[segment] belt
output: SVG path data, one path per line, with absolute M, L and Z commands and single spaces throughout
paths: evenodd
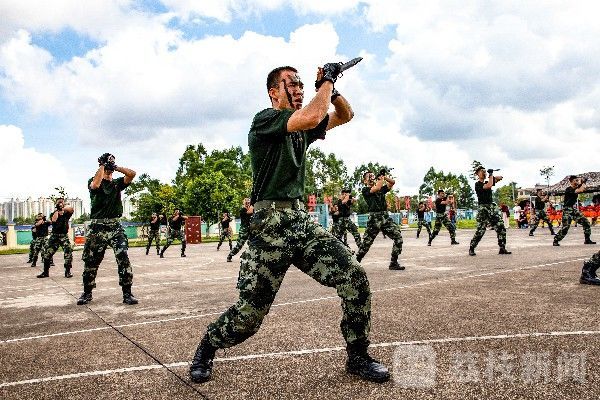
M 259 201 L 254 204 L 254 210 L 256 211 L 269 208 L 276 209 L 284 209 L 303 210 L 305 209 L 304 205 L 298 198 L 293 200 L 265 200 Z
M 102 219 L 91 219 L 91 223 L 93 224 L 98 223 L 108 223 L 119 222 L 119 218 L 106 218 Z

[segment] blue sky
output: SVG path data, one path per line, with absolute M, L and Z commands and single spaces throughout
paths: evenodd
M 122 164 L 166 181 L 173 177 L 179 156 L 187 144 L 203 143 L 210 149 L 246 144 L 247 129 L 254 113 L 268 106 L 263 83 L 267 72 L 277 65 L 296 65 L 305 81 L 310 82 L 317 66 L 326 62 L 341 61 L 360 55 L 365 59 L 335 84 L 355 108 L 355 118 L 318 146 L 344 159 L 350 168 L 373 160 L 394 166 L 400 193 L 413 194 L 429 167 L 466 174 L 473 158 L 501 168 L 507 179 L 526 187 L 542 181 L 538 169 L 554 164 L 557 180 L 570 173 L 600 170 L 596 156 L 584 162 L 565 150 L 582 148 L 595 155 L 600 150 L 599 129 L 600 72 L 598 28 L 593 16 L 600 6 L 590 1 L 539 6 L 536 2 L 452 2 L 384 2 L 376 0 L 319 1 L 213 0 L 190 2 L 183 0 L 145 1 L 115 0 L 81 2 L 66 0 L 51 4 L 14 1 L 0 3 L 0 13 L 6 21 L 0 28 L 0 137 L 8 148 L 5 170 L 19 162 L 18 173 L 0 178 L 0 199 L 50 194 L 59 183 L 75 195 L 86 198 L 85 181 L 94 172 L 96 156 L 110 150 Z

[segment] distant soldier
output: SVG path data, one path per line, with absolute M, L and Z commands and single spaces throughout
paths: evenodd
M 448 205 L 452 205 L 454 201 L 454 197 L 448 198 L 445 193 L 441 188 L 437 193 L 437 197 L 435 202 L 436 208 L 436 218 L 433 231 L 430 236 L 428 244 L 430 247 L 433 240 L 438 234 L 441 228 L 442 224 L 448 229 L 450 235 L 451 241 L 451 245 L 456 245 L 460 244 L 456 240 L 455 232 L 456 230 L 455 225 L 451 221 L 446 214 L 446 208 Z
M 180 210 L 176 208 L 173 214 L 168 222 L 169 228 L 169 234 L 165 245 L 160 253 L 160 258 L 164 258 L 164 254 L 167 248 L 172 244 L 174 240 L 179 239 L 181 240 L 181 257 L 186 257 L 185 253 L 186 245 L 186 239 L 185 232 L 182 228 L 185 222 L 188 217 L 182 214 Z
M 331 204 L 330 208 L 329 213 L 332 219 L 331 234 L 340 240 L 345 244 L 347 244 L 347 235 L 340 235 L 340 212 L 338 208 L 337 204 Z
M 582 273 L 580 279 L 580 284 L 600 285 L 600 279 L 597 278 L 596 272 L 600 266 L 600 251 L 596 252 L 589 260 L 585 261 L 582 269 Z
M 403 241 L 400 227 L 392 219 L 388 214 L 385 194 L 388 193 L 395 183 L 393 179 L 387 175 L 387 171 L 381 170 L 377 176 L 373 173 L 368 171 L 363 174 L 363 181 L 365 185 L 362 190 L 362 194 L 367 204 L 369 213 L 369 217 L 366 230 L 363 236 L 363 240 L 356 257 L 359 263 L 367 253 L 374 241 L 378 233 L 381 231 L 394 241 L 391 254 L 391 261 L 389 265 L 389 269 L 394 270 L 404 270 L 405 268 L 399 264 L 398 258 L 401 253 Z
M 88 186 L 91 204 L 91 219 L 82 256 L 84 263 L 84 269 L 82 277 L 84 290 L 77 302 L 78 305 L 84 305 L 92 301 L 92 290 L 97 286 L 95 281 L 98 269 L 104 257 L 107 246 L 114 250 L 118 270 L 119 280 L 123 296 L 123 303 L 133 305 L 139 303 L 131 291 L 133 280 L 133 272 L 128 255 L 128 239 L 119 219 L 122 215 L 123 209 L 121 198 L 121 192 L 128 187 L 135 177 L 136 172 L 128 168 L 116 165 L 114 155 L 105 153 L 97 159 L 99 166 L 94 176 L 88 180 Z M 121 172 L 125 176 L 114 179 L 113 175 L 114 171 Z
M 341 197 L 338 199 L 337 208 L 339 212 L 338 235 L 341 241 L 343 237 L 344 244 L 347 244 L 346 233 L 350 232 L 354 238 L 356 245 L 360 248 L 362 241 L 357 227 L 351 219 L 351 206 L 358 200 L 352 196 L 351 189 L 344 189 L 341 193 Z
M 416 237 L 419 238 L 421 230 L 423 226 L 425 227 L 428 233 L 428 237 L 432 236 L 431 235 L 431 226 L 430 222 L 425 220 L 425 214 L 430 211 L 423 201 L 418 203 L 417 216 L 418 221 L 417 224 L 417 232 Z
M 32 263 L 33 259 L 34 248 L 35 246 L 37 236 L 37 232 L 35 223 L 33 224 L 31 228 L 31 233 L 32 239 L 30 243 L 29 250 L 29 255 L 27 263 Z M 36 218 L 36 223 L 37 221 L 37 216 Z
M 570 175 L 569 180 L 570 186 L 566 188 L 564 198 L 563 207 L 562 226 L 559 232 L 555 235 L 553 243 L 554 246 L 559 246 L 559 242 L 564 238 L 569 230 L 571 222 L 574 220 L 582 225 L 585 239 L 584 244 L 595 244 L 597 243 L 591 240 L 591 227 L 586 217 L 581 213 L 577 207 L 578 195 L 586 190 L 586 181 L 574 175 Z
M 537 189 L 537 194 L 535 200 L 535 221 L 532 225 L 530 231 L 529 236 L 534 236 L 534 232 L 537 228 L 540 221 L 546 222 L 551 233 L 551 235 L 555 235 L 553 228 L 552 223 L 548 217 L 545 210 L 546 204 L 549 200 L 548 194 L 544 194 L 543 189 Z
M 231 250 L 227 257 L 227 262 L 231 262 L 233 257 L 241 250 L 248 239 L 250 221 L 254 211 L 253 207 L 251 204 L 250 198 L 246 198 L 243 200 L 243 204 L 239 211 L 240 219 L 241 221 L 240 226 L 240 230 L 238 236 L 238 240 L 235 247 Z
M 152 242 L 155 241 L 157 255 L 161 254 L 160 253 L 160 226 L 163 216 L 156 213 L 152 213 L 150 223 L 149 221 L 148 242 L 146 248 L 146 255 L 149 255 L 149 250 L 152 245 Z
M 485 233 L 488 223 L 496 230 L 499 248 L 499 254 L 511 254 L 511 252 L 506 250 L 506 229 L 498 209 L 493 202 L 492 189 L 495 183 L 501 180 L 503 176 L 493 176 L 493 170 L 488 170 L 489 176 L 489 181 L 484 181 L 487 176 L 484 166 L 478 166 L 475 171 L 475 175 L 479 178 L 475 185 L 475 190 L 478 200 L 478 208 L 477 221 L 478 223 L 475 234 L 470 244 L 469 255 L 476 256 L 475 248 Z
M 38 256 L 45 248 L 48 234 L 48 229 L 52 222 L 47 221 L 45 216 L 43 214 L 39 213 L 36 217 L 35 223 L 32 229 L 32 233 L 35 233 L 35 238 L 32 243 L 34 244 L 33 249 L 32 263 L 31 267 L 36 267 Z M 52 266 L 52 261 L 49 265 Z
M 49 271 L 51 259 L 59 247 L 62 247 L 64 256 L 65 278 L 72 278 L 71 270 L 72 266 L 72 247 L 68 236 L 69 220 L 74 212 L 73 208 L 65 204 L 64 198 L 57 198 L 55 205 L 55 210 L 51 216 L 52 232 L 49 237 L 42 253 L 42 259 L 44 263 L 44 271 L 36 277 L 43 278 L 49 277 Z
M 230 251 L 232 250 L 232 230 L 230 226 L 232 219 L 228 212 L 224 212 L 221 219 L 220 224 L 220 239 L 217 248 L 218 251 L 226 237 L 228 239 Z

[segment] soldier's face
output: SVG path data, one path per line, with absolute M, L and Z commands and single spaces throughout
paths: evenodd
M 366 174 L 365 173 L 364 180 L 363 178 L 365 184 L 372 185 L 375 179 L 375 174 L 370 172 Z
M 304 86 L 298 74 L 295 72 L 287 70 L 281 72 L 281 80 L 284 84 L 280 86 L 280 92 L 279 94 L 284 103 L 288 103 L 290 108 L 297 110 L 301 109 L 303 103 L 304 91 Z M 290 95 L 292 100 L 290 105 L 287 93 Z

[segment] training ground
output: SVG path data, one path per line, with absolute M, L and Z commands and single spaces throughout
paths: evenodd
M 227 245 L 217 252 L 215 243 L 188 246 L 187 258 L 179 258 L 179 246 L 170 247 L 162 260 L 153 252 L 146 257 L 144 248 L 129 249 L 135 276 L 133 290 L 140 303 L 134 306 L 123 305 L 113 254 L 108 250 L 99 271 L 94 298 L 88 307 L 75 305 L 81 292 L 82 252 L 74 252 L 74 278 L 63 278 L 62 253 L 56 255 L 50 279 L 35 279 L 41 269 L 28 266 L 26 254 L 0 256 L 0 399 L 461 399 L 600 399 L 600 287 L 578 284 L 582 262 L 600 249 L 600 245 L 583 245 L 582 228 L 572 228 L 559 247 L 553 247 L 550 232 L 539 227 L 534 238 L 525 230 L 509 229 L 507 246 L 514 254 L 499 256 L 495 232 L 487 231 L 473 258 L 467 255 L 473 230 L 458 230 L 459 246 L 451 246 L 448 234 L 444 229 L 429 248 L 425 237 L 415 239 L 415 230 L 403 230 L 404 248 L 400 260 L 406 271 L 388 271 L 391 241 L 379 236 L 362 264 L 368 275 L 372 292 L 371 355 L 388 366 L 394 377 L 386 384 L 369 383 L 344 373 L 344 342 L 339 329 L 341 309 L 335 290 L 321 286 L 292 266 L 258 334 L 234 348 L 217 351 L 212 380 L 202 385 L 189 385 L 188 365 L 207 325 L 236 300 L 239 253 L 231 264 L 226 262 Z M 594 228 L 592 238 L 600 242 L 600 229 Z M 160 363 L 141 350 L 134 342 L 155 357 Z

